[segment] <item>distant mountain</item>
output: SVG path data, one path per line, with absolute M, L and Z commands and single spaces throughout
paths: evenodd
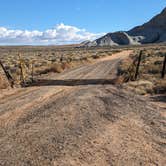
M 86 46 L 109 46 L 128 45 L 137 45 L 142 44 L 153 43 L 166 42 L 166 7 L 161 13 L 154 17 L 148 22 L 142 25 L 143 26 L 138 26 L 128 31 L 122 31 L 111 33 L 109 33 L 102 37 L 91 42 L 88 42 L 83 45 Z
M 79 44 L 84 45 L 88 44 L 92 41 L 89 40 L 85 40 L 87 41 L 83 41 L 82 43 Z

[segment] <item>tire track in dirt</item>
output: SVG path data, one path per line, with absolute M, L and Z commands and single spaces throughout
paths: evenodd
M 68 93 L 64 92 L 60 93 L 43 104 L 29 111 L 18 119 L 16 123 L 16 127 L 8 130 L 0 140 L 0 147 L 1 151 L 0 158 L 7 165 L 22 165 L 25 163 L 31 163 L 31 165 L 41 165 L 78 166 L 76 165 L 84 166 L 88 165 L 92 166 L 129 165 L 157 165 L 162 166 L 165 160 L 164 155 L 164 149 L 163 145 L 164 141 L 159 135 L 164 135 L 164 131 L 160 131 L 161 127 L 160 120 L 160 113 L 155 111 L 156 109 L 147 104 L 144 99 L 140 99 L 139 97 L 119 89 L 111 85 L 97 85 L 95 86 L 78 86 Z M 151 121 L 155 119 L 155 123 L 151 125 Z

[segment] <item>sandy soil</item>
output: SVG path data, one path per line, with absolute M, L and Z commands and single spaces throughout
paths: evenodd
M 40 79 L 37 83 L 32 86 L 27 88 L 4 91 L 0 92 L 0 165 L 5 166 L 15 165 L 18 166 L 38 166 L 42 165 L 68 166 L 98 166 L 151 165 L 159 165 L 163 166 L 166 162 L 165 156 L 166 154 L 166 133 L 165 108 L 159 107 L 151 102 L 148 98 L 137 96 L 130 92 L 125 91 L 119 86 L 112 85 L 114 78 L 116 78 L 117 66 L 121 59 L 127 57 L 132 51 L 124 51 L 113 56 L 98 60 L 95 63 L 82 66 L 65 72 L 61 74 L 52 74 L 47 77 Z

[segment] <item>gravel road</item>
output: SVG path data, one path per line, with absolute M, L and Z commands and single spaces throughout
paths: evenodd
M 0 96 L 0 165 L 5 166 L 85 166 L 122 166 L 126 165 L 133 166 L 142 165 L 157 166 L 155 165 L 163 166 L 166 162 L 166 128 L 165 109 L 158 107 L 152 103 L 145 97 L 141 97 L 136 95 L 131 92 L 125 91 L 122 87 L 113 85 L 112 82 L 116 77 L 118 63 L 129 55 L 132 51 L 123 51 L 109 57 L 97 60 L 93 63 L 72 69 L 60 74 L 52 74 L 37 81 L 37 83 L 30 87 L 5 91 L 1 91 Z

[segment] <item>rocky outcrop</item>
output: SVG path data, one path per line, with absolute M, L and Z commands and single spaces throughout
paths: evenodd
M 143 26 L 138 26 L 128 31 L 123 31 L 111 33 L 109 33 L 102 37 L 91 42 L 86 43 L 85 46 L 109 46 L 128 45 L 134 45 L 151 43 L 166 42 L 166 7 L 161 13 L 153 18 L 148 22 L 142 25 Z
M 103 46 L 112 45 L 110 46 L 124 45 L 139 44 L 137 41 L 133 40 L 133 38 L 129 36 L 126 32 L 117 32 L 113 33 L 109 33 L 102 37 L 90 43 L 89 42 L 89 46 Z

